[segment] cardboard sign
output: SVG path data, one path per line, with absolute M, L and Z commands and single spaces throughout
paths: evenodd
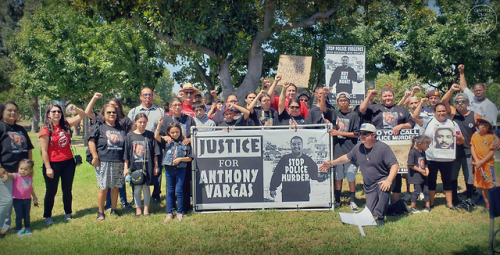
M 290 82 L 294 84 L 298 87 L 308 87 L 311 67 L 312 60 L 312 56 L 302 56 L 284 55 L 280 55 L 279 63 L 278 68 L 277 74 L 282 75 L 282 78 L 278 85 L 282 85 L 286 82 Z

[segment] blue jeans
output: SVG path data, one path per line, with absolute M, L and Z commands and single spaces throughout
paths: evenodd
M 118 189 L 119 193 L 119 197 L 121 201 L 122 206 L 126 206 L 127 202 L 126 187 L 126 185 L 124 184 Z M 111 189 L 108 189 L 106 203 L 105 208 L 111 208 L 111 196 L 110 198 Z
M 16 224 L 16 230 L 18 231 L 22 229 L 22 221 L 24 218 L 24 223 L 25 229 L 29 229 L 30 227 L 30 217 L 31 199 L 13 199 L 13 204 L 16 215 L 16 220 L 15 218 Z
M 177 213 L 182 215 L 183 211 L 183 186 L 186 172 L 186 168 L 178 168 L 167 166 L 165 166 L 165 172 L 167 183 L 167 213 L 172 215 L 175 201 L 177 197 Z
M 0 180 L 0 227 L 4 229 L 9 229 L 11 224 L 12 205 L 13 203 L 12 193 L 13 187 L 13 181 L 10 177 L 6 183 L 1 182 Z

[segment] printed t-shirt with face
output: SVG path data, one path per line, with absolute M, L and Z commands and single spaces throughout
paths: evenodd
M 454 160 L 456 156 L 455 151 L 454 145 L 452 148 L 446 149 L 439 148 L 436 144 L 435 134 L 437 130 L 444 129 L 444 128 L 451 129 L 453 133 L 461 129 L 460 128 L 457 123 L 448 119 L 444 122 L 440 122 L 435 118 L 433 118 L 428 121 L 424 121 L 423 126 L 425 129 L 422 133 L 431 138 L 431 143 L 426 151 L 426 157 L 428 161 L 446 162 L 450 162 Z
M 73 156 L 71 149 L 70 143 L 71 137 L 68 131 L 63 131 L 60 125 L 56 125 L 53 132 L 51 137 L 49 138 L 48 153 L 50 162 L 59 162 L 67 160 L 72 158 Z M 47 136 L 51 135 L 47 127 L 43 126 L 39 132 L 39 137 Z
M 366 149 L 363 143 L 358 143 L 347 155 L 348 159 L 354 164 L 358 165 L 362 174 L 365 191 L 371 191 L 378 186 L 378 182 L 386 179 L 389 174 L 391 166 L 398 163 L 398 162 L 393 152 L 389 146 L 382 142 L 376 141 L 371 149 Z
M 111 126 L 105 123 L 98 125 L 93 125 L 89 133 L 89 139 L 94 137 L 96 144 L 98 156 L 100 161 L 107 162 L 122 162 L 123 160 L 124 150 L 125 132 L 123 128 L 119 125 Z
M 144 171 L 146 174 L 146 181 L 150 184 L 151 179 L 148 177 L 153 176 L 154 166 L 154 157 L 160 155 L 160 149 L 158 143 L 154 138 L 154 133 L 150 131 L 146 130 L 143 134 L 137 134 L 133 132 L 128 133 L 125 140 L 124 155 L 124 160 L 128 160 L 130 162 L 129 165 L 131 172 L 142 169 L 145 167 Z
M 381 104 L 370 104 L 367 109 L 365 114 L 365 118 L 370 119 L 372 124 L 378 129 L 391 129 L 397 125 L 406 123 L 410 123 L 412 127 L 415 125 L 410 114 L 406 109 L 400 106 L 396 105 L 390 106 L 392 107 L 387 107 Z
M 3 167 L 10 173 L 17 172 L 18 168 L 18 162 L 23 159 L 29 158 L 29 150 L 34 148 L 32 143 L 26 131 L 23 127 L 16 124 L 12 125 L 7 124 L 3 121 L 0 121 L 0 162 Z
M 278 117 L 276 110 L 272 108 L 269 109 L 269 111 L 265 111 L 260 107 L 254 107 L 254 112 L 250 114 L 249 119 L 251 119 L 253 122 L 255 126 L 273 126 L 277 125 Z
M 307 119 L 299 115 L 300 116 L 294 117 L 290 116 L 286 110 L 285 110 L 280 114 L 278 116 L 278 121 L 279 125 L 283 126 L 292 125 L 299 125 L 308 124 Z
M 348 112 L 344 113 L 341 111 L 336 110 L 337 119 L 335 120 L 336 124 L 336 129 L 342 132 L 352 132 L 355 134 L 359 134 L 360 119 L 358 113 L 351 110 Z M 334 150 L 334 159 L 346 154 L 352 150 L 357 142 L 358 138 L 350 138 L 342 136 L 333 136 Z
M 420 152 L 416 149 L 415 148 L 411 148 L 411 149 L 408 156 L 408 161 L 409 179 L 409 183 L 412 184 L 422 184 L 427 182 L 427 177 L 424 176 L 420 173 L 414 170 L 409 168 L 411 166 L 415 166 L 421 169 L 425 170 L 425 168 L 428 164 L 425 154 L 425 151 Z

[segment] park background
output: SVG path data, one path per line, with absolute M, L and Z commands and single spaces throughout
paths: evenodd
M 425 88 L 418 96 L 433 88 L 444 91 L 452 84 L 458 82 L 457 64 L 466 64 L 465 73 L 469 86 L 482 81 L 488 85 L 487 97 L 499 106 L 500 41 L 498 25 L 499 1 L 402 1 L 392 0 L 305 1 L 295 0 L 190 1 L 8 0 L 0 0 L 0 101 L 14 100 L 19 106 L 23 126 L 37 133 L 41 123 L 40 115 L 51 101 L 71 102 L 83 108 L 95 92 L 102 92 L 105 98 L 96 107 L 112 97 L 119 97 L 127 110 L 139 104 L 138 96 L 141 88 L 147 85 L 155 90 L 155 105 L 161 105 L 173 97 L 181 84 L 191 82 L 204 93 L 215 88 L 223 97 L 235 92 L 241 101 L 247 92 L 261 89 L 261 77 L 274 78 L 280 54 L 312 56 L 313 60 L 307 92 L 324 82 L 324 45 L 364 45 L 366 49 L 366 87 L 379 89 L 391 83 L 398 101 L 406 90 L 418 85 Z M 181 223 L 163 224 L 164 203 L 153 207 L 154 215 L 149 218 L 134 219 L 132 210 L 124 210 L 123 217 L 107 219 L 103 224 L 95 221 L 97 187 L 93 170 L 88 163 L 78 166 L 74 188 L 75 219 L 66 225 L 62 223 L 62 203 L 59 196 L 56 201 L 54 226 L 47 229 L 43 223 L 41 208 L 33 208 L 32 215 L 34 235 L 21 239 L 9 234 L 1 243 L 7 254 L 28 253 L 166 253 L 170 252 L 237 253 L 423 253 L 487 253 L 488 216 L 478 212 L 450 212 L 440 203 L 431 213 L 391 218 L 385 228 L 366 227 L 367 238 L 362 238 L 355 227 L 342 225 L 337 213 L 329 211 L 273 211 L 240 213 L 192 214 Z M 35 186 L 39 197 L 43 197 L 44 188 L 37 134 L 30 133 L 35 143 L 34 157 L 36 164 Z M 74 135 L 75 144 L 83 144 L 81 136 Z M 85 147 L 77 147 L 77 152 L 83 156 Z M 360 184 L 356 197 L 363 197 Z

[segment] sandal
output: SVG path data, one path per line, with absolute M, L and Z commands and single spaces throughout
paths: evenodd
M 98 212 L 97 215 L 96 220 L 100 221 L 104 221 L 105 219 L 105 214 L 101 212 Z

